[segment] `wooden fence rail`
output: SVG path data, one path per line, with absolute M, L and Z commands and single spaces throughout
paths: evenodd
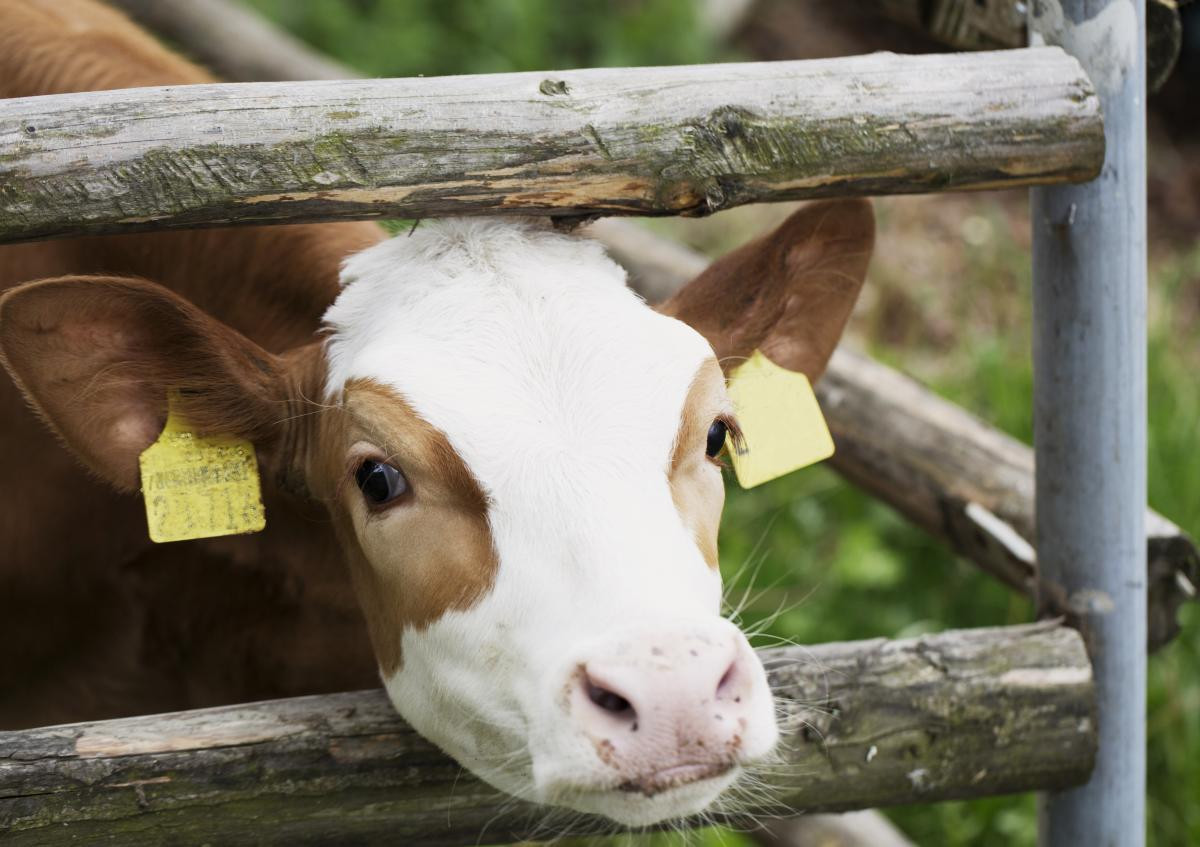
M 151 229 L 363 217 L 416 217 L 471 213 L 610 214 L 703 214 L 742 203 L 840 195 L 956 190 L 1091 180 L 1104 155 L 1102 124 L 1094 91 L 1076 60 L 1056 47 L 959 55 L 902 56 L 881 54 L 829 60 L 406 79 L 175 86 L 0 100 L 0 242 Z
M 401 722 L 381 691 L 369 691 L 0 733 L 0 828 L 6 845 L 103 844 L 360 844 L 374 837 L 405 845 L 466 845 L 503 842 L 560 831 L 595 832 L 597 821 L 580 822 L 512 800 L 479 783 Z M 1087 779 L 1097 740 L 1090 664 L 1079 633 L 1053 622 L 1026 626 L 958 631 L 900 641 L 879 640 L 766 650 L 762 654 L 784 709 L 781 759 L 762 774 L 776 800 L 756 811 L 839 810 L 1067 787 Z

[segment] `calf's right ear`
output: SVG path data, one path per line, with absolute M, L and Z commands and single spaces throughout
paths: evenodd
M 869 200 L 843 199 L 808 202 L 774 231 L 718 259 L 659 308 L 664 313 L 688 323 L 708 339 L 722 365 L 728 372 L 758 349 L 781 367 L 806 374 L 813 383 L 821 376 L 841 336 L 863 283 L 874 244 L 874 218 Z
M 165 421 L 168 390 L 179 389 L 184 417 L 201 433 L 229 433 L 261 444 L 278 437 L 279 423 L 286 415 L 287 381 L 279 359 L 167 289 L 144 280 L 100 276 L 58 278 L 20 285 L 0 296 L 0 360 L 36 411 L 90 469 L 122 490 L 139 488 L 139 454 L 158 438 Z

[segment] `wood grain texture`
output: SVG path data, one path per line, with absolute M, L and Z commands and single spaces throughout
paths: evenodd
M 744 203 L 827 196 L 972 189 L 1089 180 L 1103 157 L 1103 128 L 1093 89 L 1076 61 L 1056 47 L 965 55 L 902 56 L 883 54 L 829 60 L 410 79 L 227 84 L 117 90 L 0 101 L 0 243 L 71 235 L 241 223 L 468 214 L 703 214 Z
M 382 691 L 370 691 L 0 733 L 0 831 L 8 831 L 4 844 L 361 844 L 377 838 L 409 845 L 466 845 L 514 840 L 546 833 L 546 811 L 508 799 L 473 779 L 397 718 Z M 1087 779 L 1096 742 L 1090 665 L 1079 634 L 1057 624 L 957 631 L 902 641 L 877 640 L 761 651 L 784 711 L 781 761 L 764 775 L 778 801 L 758 811 L 839 810 L 1069 786 Z M 595 831 L 596 822 L 581 822 L 572 831 Z
M 836 352 L 816 389 L 838 449 L 829 463 L 847 479 L 887 503 L 960 554 L 1014 588 L 1038 600 L 1046 614 L 1078 617 L 1077 603 L 1063 589 L 1039 577 L 1035 551 L 1034 450 L 896 370 L 842 346 Z M 1200 575 L 1200 553 L 1193 539 L 1171 521 L 1148 508 L 1145 515 L 1148 588 L 1148 647 L 1153 651 L 1169 643 L 1181 631 L 1177 615 L 1183 603 L 1196 601 Z M 625 221 L 610 219 L 594 222 L 589 229 L 631 273 L 631 284 L 651 302 L 663 301 L 707 266 L 705 257 Z

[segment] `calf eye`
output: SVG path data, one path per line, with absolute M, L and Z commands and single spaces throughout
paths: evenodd
M 407 480 L 400 470 L 387 463 L 369 459 L 363 461 L 355 472 L 355 480 L 365 499 L 372 505 L 383 505 L 392 501 L 404 494 L 408 489 Z
M 706 450 L 706 455 L 711 458 L 717 457 L 724 447 L 728 433 L 728 428 L 726 423 L 722 420 L 718 419 L 711 424 L 707 437 Z

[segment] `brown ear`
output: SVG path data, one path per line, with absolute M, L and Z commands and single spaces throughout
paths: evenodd
M 64 277 L 17 286 L 0 297 L 0 359 L 33 406 L 89 468 L 121 489 L 136 490 L 139 483 L 138 455 L 157 438 L 165 420 L 168 389 L 180 389 L 184 415 L 199 431 L 230 433 L 261 443 L 276 438 L 279 421 L 285 417 L 286 380 L 278 359 L 170 291 L 147 281 L 116 277 Z
M 758 348 L 779 366 L 804 373 L 814 382 L 822 373 L 839 340 L 861 288 L 872 251 L 874 239 L 874 218 L 869 200 L 819 200 L 798 210 L 773 232 L 722 257 L 660 307 L 660 311 L 688 323 L 708 339 L 727 372 Z

